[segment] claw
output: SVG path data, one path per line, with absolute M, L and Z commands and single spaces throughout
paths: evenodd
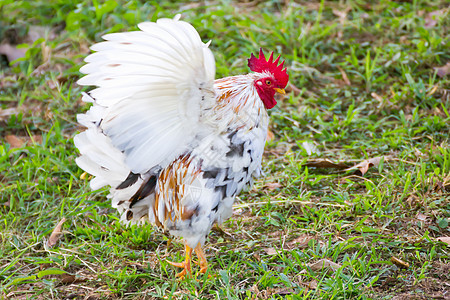
M 186 275 L 191 273 L 190 265 L 187 265 L 185 262 L 179 263 L 168 261 L 166 262 L 170 264 L 171 265 L 179 268 L 183 268 L 184 269 L 180 272 L 176 274 L 176 277 L 181 279 L 185 279 L 184 278 Z
M 181 268 L 185 268 L 186 263 L 184 262 L 174 262 L 166 260 L 167 263 L 175 267 Z
M 200 273 L 204 273 L 203 274 L 207 272 L 208 266 L 207 260 L 201 247 L 201 244 L 199 243 L 194 250 L 199 259 L 198 265 L 200 266 Z
M 166 262 L 175 267 L 182 268 L 184 269 L 180 272 L 176 274 L 176 277 L 183 279 L 186 275 L 191 274 L 191 261 L 192 251 L 195 250 L 195 252 L 199 260 L 198 262 L 194 262 L 200 266 L 200 273 L 204 274 L 207 272 L 208 268 L 208 263 L 204 253 L 201 247 L 201 246 L 200 242 L 195 248 L 195 249 L 190 248 L 186 243 L 185 246 L 186 257 L 184 262 L 174 262 L 166 260 Z
M 176 277 L 182 279 L 188 274 L 191 274 L 191 260 L 192 248 L 190 248 L 186 243 L 185 246 L 186 257 L 184 262 L 179 263 L 166 260 L 170 265 L 180 268 L 182 268 L 184 269 L 180 272 L 176 274 Z

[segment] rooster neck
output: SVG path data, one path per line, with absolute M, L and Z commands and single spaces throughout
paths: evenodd
M 251 74 L 227 77 L 216 80 L 214 86 L 216 93 L 216 102 L 212 111 L 217 121 L 221 122 L 228 130 L 231 128 L 245 128 L 250 129 L 254 127 L 258 127 L 262 124 L 268 123 L 268 116 L 263 104 L 254 85 L 255 80 L 258 78 L 258 74 L 250 73 Z
M 256 100 L 260 100 L 256 89 L 254 85 L 255 80 L 259 77 L 254 72 L 246 75 L 240 75 L 222 78 L 215 81 L 214 86 L 218 95 L 218 103 L 224 102 L 227 104 L 236 105 L 235 101 L 236 102 L 245 102 L 249 99 L 256 103 Z

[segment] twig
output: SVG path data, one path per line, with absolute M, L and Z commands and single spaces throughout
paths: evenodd
M 413 162 L 405 160 L 398 158 L 392 158 L 389 160 L 395 161 L 399 161 L 407 164 L 411 164 L 417 166 L 421 165 L 420 164 Z
M 355 177 L 358 179 L 362 179 L 372 183 L 375 186 L 374 182 L 371 180 L 362 176 L 354 175 L 350 175 L 348 176 L 342 177 L 341 180 L 344 179 Z
M 232 206 L 235 210 L 236 209 L 248 207 L 252 206 L 268 204 L 269 203 L 273 204 L 284 203 L 288 203 L 307 204 L 322 205 L 326 206 L 339 207 L 345 207 L 345 205 L 327 203 L 319 202 L 302 201 L 298 200 L 280 200 L 276 201 L 266 201 L 260 202 L 246 203 Z

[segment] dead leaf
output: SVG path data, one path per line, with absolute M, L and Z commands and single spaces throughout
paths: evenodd
M 427 93 L 427 96 L 431 96 L 432 95 L 437 91 L 439 87 L 438 85 L 434 85 L 431 90 Z
M 304 166 L 310 167 L 323 168 L 327 168 L 344 169 L 349 167 L 350 166 L 345 163 L 335 163 L 327 159 L 310 159 L 312 160 L 308 160 Z
M 273 190 L 281 187 L 283 186 L 279 183 L 277 182 L 273 182 L 271 183 L 267 183 L 263 186 L 266 187 L 270 190 Z
M 266 299 L 261 296 L 262 293 L 258 288 L 257 284 L 254 284 L 249 290 L 252 294 L 251 300 L 260 299 Z
M 294 289 L 290 288 L 281 288 L 283 289 L 279 289 L 273 292 L 275 293 L 272 294 L 277 295 L 283 296 L 287 295 L 290 295 L 294 293 L 295 292 Z
M 333 14 L 339 17 L 339 22 L 341 26 L 344 26 L 346 21 L 348 12 L 351 10 L 351 7 L 346 7 L 343 11 L 336 8 L 334 9 L 332 9 Z M 343 31 L 341 28 L 338 33 L 338 39 L 341 39 L 343 35 Z
M 371 166 L 379 165 L 380 157 L 378 157 L 370 160 L 366 160 L 362 162 L 355 166 L 355 168 L 359 168 L 358 169 L 361 173 L 361 175 L 364 175 L 368 170 Z
M 10 116 L 13 115 L 17 114 L 18 112 L 17 108 L 12 108 L 4 109 L 0 108 L 0 120 L 4 120 Z
M 381 96 L 374 92 L 372 92 L 371 95 L 373 98 L 381 103 L 383 103 L 383 98 Z
M 312 154 L 318 154 L 319 152 L 318 148 L 312 143 L 310 142 L 304 141 L 302 144 L 303 147 L 309 156 Z
M 60 275 L 61 279 L 61 283 L 66 284 L 70 284 L 75 282 L 76 280 L 76 276 L 71 274 L 65 273 Z
M 338 17 L 339 17 L 341 23 L 343 23 L 345 20 L 347 16 L 348 12 L 348 11 L 352 8 L 348 7 L 343 11 L 336 9 L 332 9 L 333 14 L 337 16 Z
M 236 208 L 238 209 L 233 209 L 233 216 L 238 216 L 243 214 L 244 212 L 245 211 L 241 208 Z
M 10 40 L 6 43 L 0 44 L 0 54 L 5 55 L 10 63 L 15 60 L 24 57 L 29 47 L 21 48 L 17 48 L 17 44 L 26 44 L 31 45 L 40 38 L 44 38 L 46 41 L 53 40 L 57 36 L 55 32 L 56 28 L 53 28 L 41 26 L 30 26 L 27 35 L 23 37 L 19 37 L 12 41 Z M 51 48 L 45 45 L 44 41 L 41 45 L 43 58 L 44 63 L 48 61 L 51 55 Z
M 311 289 L 316 289 L 318 286 L 318 282 L 316 280 L 312 280 L 312 281 L 308 283 L 308 288 Z
M 257 261 L 261 261 L 261 258 L 259 254 L 258 253 L 254 253 L 253 256 Z
M 269 255 L 276 255 L 277 253 L 277 251 L 273 248 L 264 248 L 264 251 Z
M 45 44 L 45 42 L 42 42 L 41 45 L 42 51 L 42 55 L 43 63 L 47 63 L 50 59 L 51 58 L 52 50 L 50 47 Z
M 450 237 L 439 237 L 436 239 L 442 242 L 445 243 L 450 246 Z
M 357 175 L 362 176 L 367 172 L 370 167 L 378 167 L 379 164 L 382 158 L 385 161 L 387 161 L 392 157 L 388 156 L 382 156 L 380 157 L 376 157 L 365 160 L 352 167 L 347 169 L 348 170 L 356 170 Z
M 55 28 L 45 26 L 33 25 L 34 26 L 30 26 L 28 33 L 27 38 L 31 43 L 33 43 L 40 38 L 44 38 L 46 40 L 51 40 L 56 39 L 57 35 L 56 31 L 60 29 L 53 27 Z
M 302 248 L 307 246 L 310 240 L 314 239 L 314 237 L 306 234 L 304 234 L 291 241 L 286 243 L 286 245 L 289 250 L 294 248 L 297 249 Z
M 318 271 L 324 269 L 328 271 L 332 271 L 335 272 L 339 267 L 340 269 L 341 265 L 334 262 L 330 260 L 326 259 L 321 259 L 315 263 L 308 265 L 313 271 Z
M 43 141 L 42 135 L 33 135 L 31 136 L 31 140 L 32 140 L 36 143 L 40 143 L 40 145 Z
M 401 268 L 405 268 L 405 269 L 409 268 L 409 263 L 403 261 L 393 256 L 392 256 L 390 260 L 392 263 Z
M 428 29 L 434 27 L 438 24 L 438 21 L 439 17 L 444 15 L 446 11 L 446 9 L 442 9 L 440 10 L 434 11 L 427 14 L 425 18 L 425 22 L 424 27 Z
M 5 140 L 9 145 L 10 143 L 11 149 L 19 148 L 26 144 L 26 142 L 23 138 L 13 135 L 7 135 L 5 136 Z
M 317 280 L 313 279 L 312 281 L 306 282 L 300 281 L 299 283 L 303 286 L 308 289 L 317 289 L 318 285 L 318 284 Z
M 449 62 L 445 65 L 440 67 L 436 67 L 435 70 L 437 70 L 437 75 L 442 78 L 449 74 L 450 72 L 450 62 Z
M 271 141 L 273 140 L 275 136 L 273 132 L 270 130 L 267 131 L 267 135 L 266 139 L 267 141 Z
M 282 236 L 285 236 L 286 232 L 285 234 L 285 231 L 278 230 L 276 231 L 272 231 L 268 233 L 269 238 L 270 237 L 273 237 L 278 238 Z
M 417 219 L 420 221 L 426 221 L 427 216 L 419 212 L 416 216 L 416 220 Z
M 65 273 L 58 275 L 58 276 L 60 280 L 60 283 L 65 284 L 70 284 L 79 283 L 87 281 L 87 279 L 83 277 L 78 277 L 75 275 L 67 273 Z
M 350 86 L 351 84 L 351 83 L 345 71 L 339 66 L 336 67 L 339 69 L 339 70 L 346 85 Z
M 50 248 L 52 248 L 59 240 L 62 233 L 61 228 L 62 230 L 62 226 L 66 220 L 64 216 L 56 226 L 51 234 L 51 235 L 48 241 L 47 242 L 47 246 Z
M 24 57 L 27 49 L 23 48 L 18 48 L 15 46 L 8 44 L 1 44 L 0 47 L 0 54 L 5 55 L 8 61 L 8 62 L 12 63 L 11 62 L 23 57 Z
M 42 136 L 40 135 L 26 136 L 6 135 L 8 136 L 5 136 L 5 141 L 10 145 L 12 149 L 19 148 L 25 145 L 29 145 L 33 143 L 42 143 Z

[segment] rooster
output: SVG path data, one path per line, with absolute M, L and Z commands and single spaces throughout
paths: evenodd
M 140 31 L 108 34 L 103 37 L 104 41 L 91 46 L 94 52 L 84 60 L 88 63 L 79 70 L 86 75 L 79 80 L 78 84 L 98 87 L 83 95 L 83 101 L 93 103 L 88 112 L 77 116 L 79 123 L 88 129 L 74 137 L 74 142 L 81 155 L 75 160 L 79 167 L 93 175 L 89 186 L 94 190 L 107 186 L 111 187 L 108 197 L 121 216 L 121 220 L 128 224 L 149 222 L 173 236 L 183 238 L 185 246 L 185 261 L 168 263 L 183 270 L 176 276 L 183 277 L 191 272 L 191 257 L 194 250 L 199 260 L 200 272 L 206 273 L 208 266 L 202 247 L 213 224 L 220 224 L 231 216 L 234 198 L 261 173 L 261 163 L 269 122 L 267 111 L 276 105 L 275 93 L 284 94 L 289 77 L 279 58 L 273 60 L 273 52 L 267 60 L 261 48 L 258 57 L 252 54 L 248 61 L 248 66 L 252 72 L 246 75 L 238 75 L 215 80 L 215 61 L 208 42 L 204 45 L 196 29 L 177 15 L 174 19 L 164 19 L 138 24 Z

